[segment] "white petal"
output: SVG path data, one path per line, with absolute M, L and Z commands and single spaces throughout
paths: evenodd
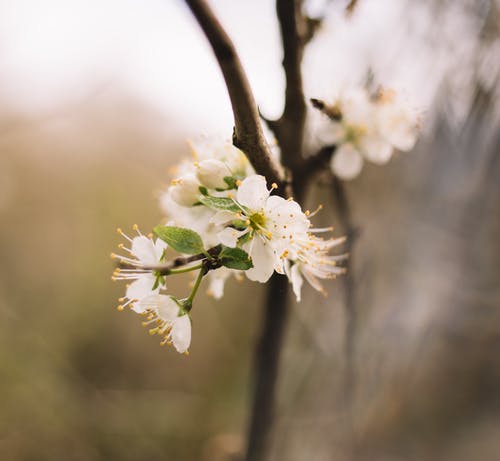
M 363 136 L 361 143 L 361 147 L 364 157 L 368 160 L 376 164 L 381 165 L 387 163 L 390 159 L 393 152 L 393 148 L 391 144 L 380 136 L 374 134 Z
M 126 297 L 133 300 L 140 300 L 158 292 L 158 289 L 154 290 L 152 288 L 155 283 L 155 277 L 150 274 L 145 274 L 140 276 L 126 288 Z
M 226 246 L 232 248 L 236 247 L 239 238 L 243 235 L 248 232 L 247 230 L 239 231 L 233 228 L 227 227 L 218 233 L 218 238 L 221 243 Z
M 228 211 L 223 210 L 225 211 L 219 211 L 211 218 L 209 222 L 212 224 L 217 225 L 221 225 L 229 223 L 235 219 L 235 213 Z
M 209 281 L 209 285 L 208 294 L 216 299 L 222 299 L 224 292 L 224 286 L 227 279 L 232 273 L 236 274 L 239 272 L 223 267 L 219 268 L 219 269 L 209 272 L 208 277 Z
M 133 238 L 131 250 L 132 252 L 142 264 L 148 265 L 152 265 L 158 263 L 158 259 L 156 252 L 155 246 L 152 240 L 143 235 Z
M 273 233 L 277 233 L 277 235 L 294 234 L 301 232 L 307 232 L 310 226 L 309 221 L 298 203 L 292 200 L 286 200 L 278 196 L 270 196 L 266 202 L 265 209 L 266 220 L 270 221 L 266 224 L 266 228 Z
M 253 244 L 250 255 L 252 259 L 253 267 L 245 271 L 246 276 L 251 280 L 263 283 L 269 279 L 274 271 L 274 267 L 276 262 L 276 256 L 270 244 L 257 237 L 255 237 L 252 241 L 246 244 L 246 251 L 249 251 L 251 245 Z
M 156 262 L 159 262 L 164 252 L 168 246 L 166 242 L 165 242 L 159 238 L 157 238 L 154 244 L 154 249 L 156 257 Z
M 156 310 L 159 300 L 159 294 L 151 294 L 141 299 L 137 302 L 131 304 L 131 309 L 137 313 L 140 314 L 144 312 L 148 309 L 152 309 Z
M 185 353 L 188 349 L 190 345 L 191 339 L 191 323 L 189 315 L 185 314 L 174 321 L 170 335 L 172 341 L 174 346 L 179 353 Z
M 301 302 L 301 290 L 303 283 L 303 278 L 302 278 L 299 264 L 294 264 L 291 269 L 289 278 L 292 285 L 293 291 L 296 297 L 297 302 Z
M 163 320 L 169 322 L 173 322 L 177 319 L 180 309 L 178 305 L 170 296 L 166 295 L 159 295 L 159 301 L 157 309 L 157 315 Z
M 352 179 L 360 173 L 363 165 L 363 159 L 359 152 L 349 143 L 340 146 L 333 155 L 330 165 L 333 172 L 339 177 L 346 180 Z
M 415 145 L 418 133 L 418 115 L 413 111 L 404 103 L 396 100 L 397 101 L 382 104 L 379 113 L 379 127 L 380 131 L 395 148 L 402 151 L 410 151 Z
M 308 282 L 313 288 L 322 293 L 324 293 L 324 290 L 319 280 L 313 275 L 312 271 L 307 270 L 307 265 L 302 272 L 302 273 Z
M 237 195 L 237 201 L 242 205 L 247 207 L 253 211 L 258 211 L 263 209 L 271 191 L 268 191 L 265 177 L 260 175 L 253 175 L 244 179 L 238 188 Z

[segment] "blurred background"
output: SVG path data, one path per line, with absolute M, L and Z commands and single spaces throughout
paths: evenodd
M 243 447 L 250 401 L 251 361 L 259 326 L 263 285 L 229 282 L 223 301 L 200 296 L 193 315 L 193 341 L 189 358 L 159 347 L 156 339 L 148 337 L 135 314 L 114 309 L 124 287 L 109 280 L 113 267 L 109 254 L 120 241 L 115 228 L 130 229 L 135 222 L 146 232 L 161 220 L 157 197 L 170 179 L 169 168 L 188 154 L 186 140 L 201 135 L 231 137 L 232 117 L 220 74 L 201 33 L 181 1 L 91 0 L 0 0 L 0 410 L 0 460 L 231 460 Z M 495 0 L 359 0 L 351 15 L 345 15 L 346 1 L 306 1 L 307 13 L 325 18 L 303 61 L 307 96 L 329 100 L 349 84 L 362 82 L 370 71 L 375 81 L 403 92 L 422 113 L 422 135 L 414 152 L 398 155 L 384 168 L 366 164 L 361 175 L 345 185 L 358 235 L 352 255 L 353 298 L 346 310 L 346 280 L 329 283 L 327 299 L 306 288 L 302 303 L 293 307 L 282 360 L 277 421 L 271 454 L 272 460 L 500 460 L 500 134 L 499 130 L 500 4 Z M 272 0 L 210 2 L 236 43 L 262 112 L 270 118 L 279 116 L 283 102 L 280 39 Z M 307 205 L 326 204 L 317 221 L 341 227 L 326 174 L 313 186 Z

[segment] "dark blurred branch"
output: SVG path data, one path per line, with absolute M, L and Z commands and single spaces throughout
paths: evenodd
M 246 153 L 256 172 L 265 176 L 270 183 L 274 182 L 283 188 L 284 176 L 280 168 L 272 159 L 269 147 L 264 137 L 260 123 L 259 116 L 252 92 L 244 70 L 231 40 L 208 5 L 204 0 L 185 0 L 198 22 L 210 44 L 215 55 L 224 78 L 231 102 L 235 123 L 232 143 Z
M 297 189 L 303 189 L 314 175 L 328 167 L 330 161 L 336 150 L 336 145 L 328 145 L 322 147 L 319 151 L 303 160 L 300 170 L 301 174 L 295 175 L 295 182 Z
M 343 182 L 334 175 L 332 175 L 332 187 L 333 197 L 339 217 L 340 224 L 347 237 L 346 244 L 346 250 L 349 255 L 345 267 L 347 271 L 343 281 L 345 301 L 346 324 L 344 349 L 346 364 L 344 387 L 344 395 L 346 404 L 349 405 L 356 384 L 355 377 L 355 344 L 356 340 L 358 315 L 355 304 L 355 289 L 354 282 L 351 271 L 353 260 L 353 247 L 356 239 L 359 233 L 352 221 L 352 215 L 347 195 L 346 194 Z
M 247 442 L 245 461 L 260 461 L 265 459 L 273 425 L 277 382 L 279 367 L 279 361 L 289 309 L 288 302 L 288 279 L 276 273 L 269 280 L 261 334 L 258 341 L 254 358 L 254 366 L 257 371 L 253 397 L 252 413 Z

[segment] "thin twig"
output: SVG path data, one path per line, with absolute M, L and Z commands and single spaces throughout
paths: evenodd
M 337 107 L 330 105 L 319 99 L 315 98 L 311 98 L 310 101 L 312 106 L 327 116 L 334 121 L 339 121 L 342 119 L 342 115 L 340 111 Z
M 348 14 L 352 14 L 354 11 L 354 10 L 358 3 L 358 0 L 351 0 L 347 7 L 346 6 L 346 11 Z
M 222 246 L 218 245 L 207 250 L 207 253 L 201 253 L 184 257 L 178 257 L 171 261 L 163 264 L 149 265 L 137 264 L 133 264 L 129 262 L 119 260 L 119 256 L 111 255 L 116 259 L 118 259 L 118 264 L 119 268 L 127 268 L 138 269 L 155 272 L 160 275 L 170 275 L 170 271 L 177 268 L 182 267 L 194 262 L 202 260 L 207 258 L 207 254 L 214 258 L 221 252 Z
M 224 78 L 231 102 L 234 119 L 233 143 L 246 154 L 257 172 L 265 176 L 270 183 L 275 183 L 282 188 L 284 184 L 284 174 L 280 167 L 272 159 L 269 147 L 264 137 L 257 109 L 249 83 L 237 53 L 231 40 L 208 5 L 205 0 L 185 0 L 198 22 L 210 44 L 215 55 Z

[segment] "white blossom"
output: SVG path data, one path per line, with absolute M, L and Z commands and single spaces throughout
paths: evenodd
M 152 335 L 158 335 L 162 338 L 161 345 L 172 344 L 179 353 L 187 353 L 191 342 L 191 321 L 189 315 L 183 311 L 176 301 L 171 296 L 160 294 L 153 294 L 145 298 L 138 303 L 137 311 L 147 318 L 143 323 L 144 326 L 151 326 L 148 332 Z
M 415 144 L 418 132 L 418 118 L 413 110 L 391 91 L 385 90 L 380 90 L 372 97 L 365 88 L 351 88 L 344 91 L 332 106 L 332 111 L 338 114 L 338 118 L 330 121 L 328 125 L 323 125 L 319 135 L 327 144 L 335 144 L 337 148 L 332 157 L 330 166 L 334 174 L 343 179 L 347 180 L 355 178 L 361 171 L 364 160 L 380 165 L 387 163 L 392 156 L 395 148 L 399 150 L 411 150 Z
M 288 242 L 293 241 L 294 236 L 306 232 L 309 227 L 309 222 L 297 203 L 278 196 L 271 196 L 264 177 L 259 175 L 253 175 L 244 179 L 238 187 L 235 201 L 241 209 L 236 214 L 222 211 L 215 217 L 221 221 L 227 220 L 227 225 L 236 220 L 242 223 L 242 229 L 236 229 L 232 227 L 225 227 L 218 235 L 222 244 L 231 247 L 235 247 L 239 239 L 246 236 L 247 240 L 243 245 L 243 249 L 248 252 L 252 260 L 253 267 L 245 272 L 246 276 L 252 281 L 266 282 L 275 270 L 283 274 L 282 262 L 280 255 L 286 248 Z
M 129 237 L 118 228 L 118 232 L 130 242 L 130 248 L 120 243 L 119 248 L 127 252 L 130 256 L 125 256 L 112 254 L 113 257 L 130 268 L 117 268 L 112 278 L 115 280 L 127 280 L 132 282 L 127 286 L 125 297 L 119 300 L 125 304 L 119 304 L 119 310 L 123 310 L 123 308 L 129 304 L 132 309 L 138 311 L 137 303 L 143 299 L 159 292 L 159 287 L 154 288 L 156 279 L 148 267 L 158 264 L 161 260 L 167 247 L 166 243 L 160 239 L 155 239 L 142 235 L 136 226 L 133 227 L 139 235 L 133 238 Z

